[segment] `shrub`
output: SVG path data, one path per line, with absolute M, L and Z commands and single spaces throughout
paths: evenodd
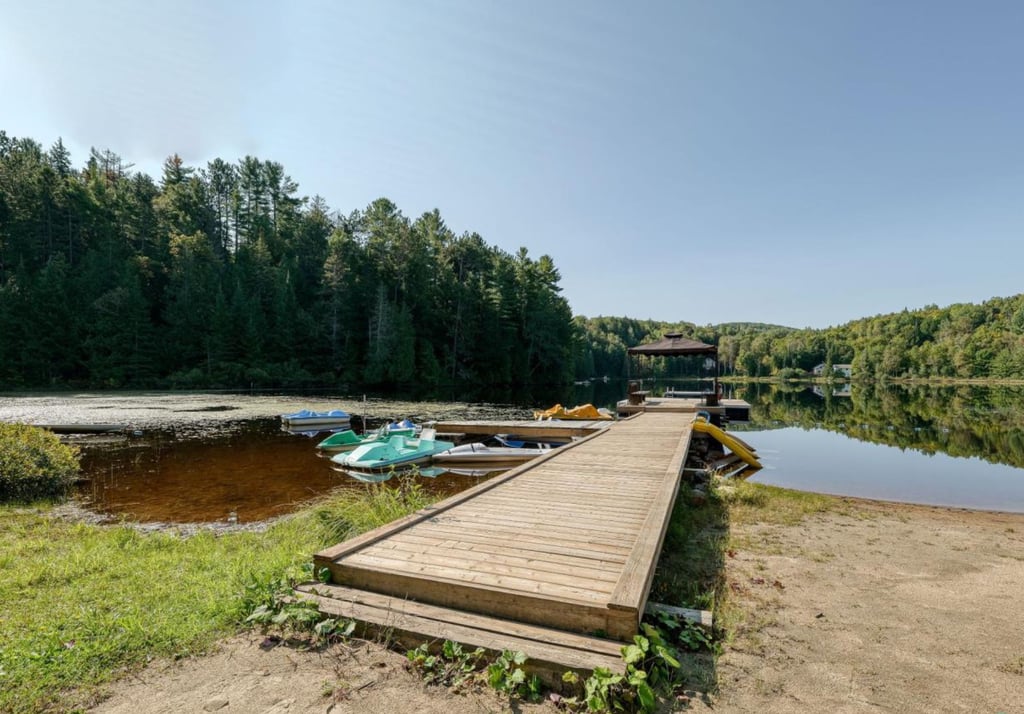
M 62 444 L 54 434 L 40 428 L 19 424 L 0 424 L 0 502 L 11 501 L 23 502 L 65 496 L 79 471 L 78 452 L 76 448 Z

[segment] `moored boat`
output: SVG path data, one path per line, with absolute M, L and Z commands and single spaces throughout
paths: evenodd
M 552 447 L 539 445 L 535 447 L 489 446 L 482 443 L 468 443 L 434 454 L 433 461 L 437 463 L 482 463 L 495 462 L 508 463 L 529 461 L 551 450 Z
M 342 467 L 346 468 L 379 470 L 397 466 L 411 465 L 428 461 L 435 454 L 453 448 L 455 444 L 448 441 L 436 440 L 434 429 L 424 429 L 418 438 L 399 435 L 393 435 L 384 440 L 360 445 L 349 453 L 339 453 L 332 457 L 332 461 Z
M 615 418 L 607 408 L 595 408 L 592 404 L 586 404 L 567 409 L 559 403 L 547 410 L 534 412 L 534 418 L 538 420 L 612 420 Z
M 416 430 L 415 426 L 404 428 L 396 428 L 392 425 L 385 425 L 378 430 L 360 435 L 349 429 L 337 432 L 326 438 L 317 445 L 317 449 L 325 453 L 334 453 L 350 451 L 364 444 L 387 440 L 391 435 L 414 436 Z
M 280 418 L 283 424 L 289 428 L 296 428 L 308 426 L 329 425 L 337 425 L 349 422 L 351 415 L 341 409 L 320 412 L 304 409 L 291 414 L 282 414 Z

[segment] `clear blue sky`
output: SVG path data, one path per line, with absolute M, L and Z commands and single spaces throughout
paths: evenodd
M 7 5 L 0 23 L 0 129 L 49 144 L 61 136 L 81 166 L 90 146 L 111 149 L 158 179 L 163 159 L 176 151 L 191 165 L 252 155 L 281 162 L 305 195 L 319 194 L 344 214 L 386 195 L 412 218 L 437 206 L 453 231 L 477 231 L 492 245 L 553 256 L 574 312 L 708 323 L 743 320 L 816 327 L 932 303 L 974 302 L 1024 291 L 1024 1 L 716 0 L 656 2 L 501 2 L 481 0 L 396 2 L 214 2 L 210 0 L 75 2 L 36 1 Z

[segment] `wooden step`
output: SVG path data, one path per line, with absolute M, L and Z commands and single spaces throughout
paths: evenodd
M 569 669 L 587 677 L 597 666 L 623 673 L 624 665 L 621 655 L 622 642 L 590 636 L 403 599 L 364 590 L 330 584 L 306 583 L 296 587 L 296 596 L 311 600 L 327 615 L 355 620 L 362 625 L 361 633 L 364 637 L 379 634 L 406 648 L 413 648 L 424 642 L 441 642 L 451 640 L 470 648 L 482 647 L 492 658 L 505 649 L 524 653 L 528 658 L 525 670 L 537 675 L 550 687 L 562 689 L 561 675 Z
M 443 568 L 423 566 L 423 572 L 414 574 L 402 571 L 385 563 L 372 561 L 342 565 L 333 562 L 329 567 L 332 583 L 356 590 L 371 591 L 398 601 L 415 599 L 421 604 L 430 604 L 459 611 L 520 621 L 541 627 L 570 630 L 581 634 L 598 632 L 607 633 L 610 637 L 626 640 L 636 633 L 639 616 L 636 608 L 613 607 L 595 598 L 585 599 L 586 591 L 544 582 L 531 583 L 538 591 L 526 593 L 519 581 L 499 576 L 480 576 L 480 581 L 472 582 L 467 578 L 478 578 L 471 572 L 447 571 Z

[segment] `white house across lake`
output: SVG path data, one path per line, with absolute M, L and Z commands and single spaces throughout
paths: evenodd
M 852 364 L 832 364 L 832 375 L 849 378 L 852 374 Z M 821 363 L 812 368 L 812 374 L 815 376 L 826 376 L 826 363 Z

